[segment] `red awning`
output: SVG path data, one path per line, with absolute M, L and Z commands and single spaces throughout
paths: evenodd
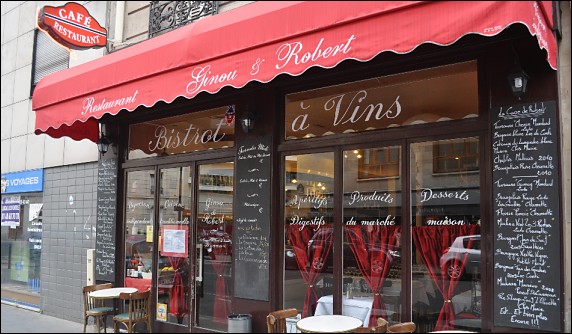
M 36 134 L 46 133 L 55 138 L 67 136 L 77 140 L 86 138 L 96 142 L 98 138 L 98 119 L 107 114 L 113 115 L 124 109 L 130 111 L 140 106 L 150 107 L 160 101 L 171 102 L 178 97 L 192 98 L 201 92 L 215 93 L 225 86 L 240 88 L 252 81 L 267 83 L 280 74 L 300 75 L 312 66 L 330 68 L 349 58 L 366 62 L 382 52 L 407 53 L 424 43 L 447 46 L 468 34 L 495 36 L 514 23 L 524 24 L 537 39 L 539 47 L 547 50 L 547 62 L 556 70 L 556 43 L 552 28 L 552 1 L 438 2 L 395 1 L 347 2 L 274 2 L 258 1 L 251 4 L 203 19 L 168 33 L 86 63 L 47 76 L 37 84 L 31 105 L 36 112 Z

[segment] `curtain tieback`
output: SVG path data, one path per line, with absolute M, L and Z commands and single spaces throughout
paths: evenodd
M 312 284 L 308 284 L 308 287 L 312 288 L 315 286 Z
M 452 300 L 448 299 L 450 300 L 444 300 L 445 303 L 452 303 Z

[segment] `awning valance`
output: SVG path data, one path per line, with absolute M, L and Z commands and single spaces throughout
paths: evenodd
M 87 138 L 95 142 L 98 138 L 98 120 L 107 113 L 113 115 L 122 110 L 131 111 L 140 106 L 150 107 L 160 101 L 171 102 L 178 97 L 192 98 L 201 92 L 215 93 L 227 86 L 239 88 L 252 81 L 267 83 L 280 74 L 299 75 L 314 66 L 330 68 L 347 59 L 366 61 L 385 51 L 401 54 L 410 52 L 420 45 L 426 43 L 447 46 L 468 34 L 495 36 L 514 23 L 524 24 L 537 39 L 539 47 L 547 50 L 547 60 L 552 68 L 556 69 L 556 42 L 552 29 L 552 1 L 428 2 L 405 1 L 331 2 L 276 2 L 258 1 L 233 10 L 202 19 L 168 33 L 86 63 L 47 76 L 38 83 L 33 96 L 32 107 L 36 112 L 36 134 L 46 133 L 55 138 L 66 136 L 78 140 Z

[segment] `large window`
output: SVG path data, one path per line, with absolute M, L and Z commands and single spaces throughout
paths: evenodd
M 285 157 L 284 250 L 284 308 L 294 307 L 298 309 L 302 318 L 314 315 L 339 313 L 359 318 L 368 326 L 381 316 L 392 323 L 412 319 L 421 331 L 469 327 L 476 331 L 481 329 L 481 295 L 480 176 L 477 156 L 479 137 L 471 137 L 397 145 L 345 149 L 323 153 L 291 155 Z M 434 163 L 442 151 L 436 150 L 440 145 L 457 149 L 454 153 L 464 153 L 459 148 L 469 147 L 475 154 L 472 168 L 445 174 L 434 173 Z M 335 197 L 333 174 L 341 169 L 343 196 Z M 403 157 L 407 157 L 409 182 L 401 176 Z M 379 167 L 386 162 L 395 173 L 381 175 Z M 409 208 L 402 208 L 403 194 L 411 194 Z M 408 229 L 409 240 L 403 240 L 403 229 Z M 336 156 L 343 157 L 343 163 L 336 165 Z M 336 216 L 336 206 L 341 206 L 341 217 Z M 404 250 L 412 257 L 410 261 L 403 258 Z M 404 211 L 411 215 L 404 221 L 403 216 Z M 335 247 L 342 244 L 341 252 Z M 402 189 L 409 183 L 408 191 Z M 338 311 L 335 305 L 342 305 Z
M 42 216 L 43 202 L 42 194 L 33 194 L 29 193 L 24 195 L 12 194 L 2 194 L 1 260 L 1 282 L 2 298 L 23 302 L 40 307 L 40 284 L 43 220 Z
M 49 74 L 69 68 L 69 50 L 60 45 L 45 33 L 39 30 L 35 30 L 35 38 L 33 66 L 33 79 L 31 93 L 38 82 L 44 77 Z

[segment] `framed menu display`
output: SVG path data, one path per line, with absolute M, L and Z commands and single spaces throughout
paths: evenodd
M 502 326 L 561 332 L 561 237 L 559 183 L 559 166 L 556 101 L 547 101 L 505 106 L 492 109 L 492 138 L 494 234 L 493 238 L 494 272 L 494 325 Z

